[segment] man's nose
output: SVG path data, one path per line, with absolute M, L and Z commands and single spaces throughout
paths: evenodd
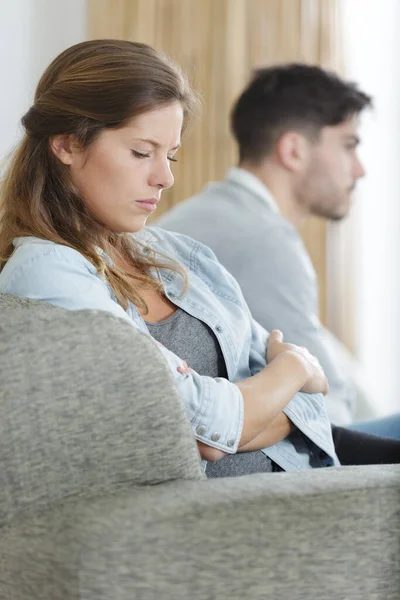
M 363 165 L 358 157 L 358 155 L 355 160 L 354 171 L 354 178 L 357 179 L 364 177 L 366 174 L 366 172 Z

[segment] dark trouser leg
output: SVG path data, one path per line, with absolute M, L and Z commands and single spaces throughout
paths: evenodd
M 395 463 L 400 463 L 400 441 L 388 438 L 381 437 L 345 428 L 332 425 L 332 433 L 336 452 L 342 465 L 390 464 Z

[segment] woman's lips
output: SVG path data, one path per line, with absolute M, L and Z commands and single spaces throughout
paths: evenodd
M 156 207 L 158 200 L 155 198 L 149 198 L 151 199 L 135 200 L 136 204 L 143 208 L 145 210 L 149 212 L 150 212 L 156 209 Z

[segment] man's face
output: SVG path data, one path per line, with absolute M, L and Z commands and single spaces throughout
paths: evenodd
M 350 206 L 352 192 L 358 179 L 366 174 L 357 155 L 357 147 L 359 140 L 357 133 L 357 117 L 350 118 L 338 125 L 323 127 L 317 140 L 310 143 L 310 151 L 306 167 L 298 183 L 297 190 L 299 199 L 311 214 L 333 220 L 339 220 L 347 216 Z

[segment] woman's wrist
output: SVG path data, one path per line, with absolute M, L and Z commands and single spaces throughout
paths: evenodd
M 299 390 L 307 383 L 311 375 L 307 363 L 304 359 L 301 354 L 291 350 L 286 350 L 274 358 L 264 370 L 266 371 L 272 368 L 277 371 L 281 371 L 286 377 L 291 379 L 295 387 Z

